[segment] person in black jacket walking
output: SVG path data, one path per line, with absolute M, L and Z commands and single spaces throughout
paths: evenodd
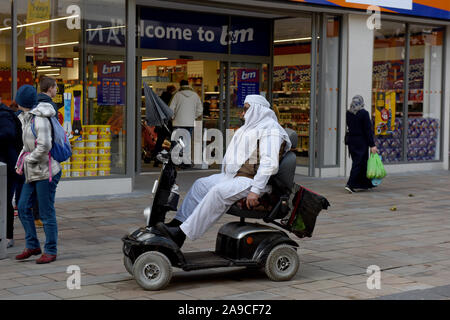
M 17 177 L 15 170 L 15 165 L 19 154 L 23 146 L 22 139 L 22 128 L 21 123 L 15 114 L 14 111 L 2 103 L 0 97 L 0 162 L 6 163 L 7 167 L 7 237 L 8 241 L 7 248 L 12 247 L 14 244 L 13 236 L 14 220 L 14 209 L 12 204 L 12 200 L 14 192 L 14 187 L 16 183 Z
M 364 101 L 361 95 L 357 95 L 353 97 L 350 107 L 346 113 L 346 122 L 348 130 L 348 138 L 347 143 L 352 161 L 352 167 L 348 181 L 345 189 L 350 193 L 355 192 L 355 189 L 369 189 L 374 187 L 371 181 L 366 177 L 367 163 L 369 156 L 368 149 L 370 148 L 370 153 L 377 153 L 378 151 L 375 145 L 373 129 L 369 114 L 364 108 Z

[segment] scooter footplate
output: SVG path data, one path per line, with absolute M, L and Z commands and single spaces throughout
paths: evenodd
M 227 267 L 233 265 L 232 261 L 221 257 L 214 252 L 210 251 L 206 251 L 202 252 L 192 252 L 184 253 L 186 263 L 184 267 L 183 265 L 183 270 L 187 271 L 190 270 L 196 270 L 201 269 L 212 268 Z

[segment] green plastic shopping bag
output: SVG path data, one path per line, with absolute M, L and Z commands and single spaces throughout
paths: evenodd
M 368 161 L 367 167 L 367 171 L 366 175 L 368 179 L 382 179 L 386 176 L 386 172 L 380 157 L 377 153 L 372 153 Z

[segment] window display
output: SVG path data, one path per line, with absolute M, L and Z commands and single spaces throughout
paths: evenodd
M 440 156 L 440 129 L 442 86 L 442 58 L 443 28 L 435 28 L 424 26 L 409 25 L 410 35 L 408 86 L 408 98 L 406 110 L 404 114 L 405 34 L 406 30 L 405 25 L 391 22 L 384 22 L 382 29 L 375 32 L 373 82 L 373 116 L 376 144 L 385 163 L 439 160 Z M 403 144 L 405 133 L 407 145 Z
M 404 89 L 403 85 L 404 71 L 405 37 L 406 28 L 404 24 L 384 21 L 381 29 L 375 30 L 374 43 L 374 56 L 372 80 L 373 95 L 372 98 L 372 119 L 374 130 L 375 142 L 384 163 L 393 163 L 403 161 L 403 152 L 404 148 L 403 143 L 403 122 L 405 118 L 403 112 Z
M 39 80 L 41 76 L 48 76 L 57 79 L 58 91 L 54 101 L 58 108 L 58 117 L 70 140 L 74 152 L 70 159 L 62 163 L 63 170 L 62 174 L 63 178 L 74 178 L 104 176 L 115 174 L 125 174 L 125 150 L 126 130 L 123 120 L 125 113 L 125 88 L 126 84 L 124 58 L 124 48 L 118 50 L 123 50 L 123 55 L 112 61 L 111 54 L 106 57 L 95 54 L 91 46 L 94 36 L 102 38 L 104 32 L 110 39 L 123 33 L 124 29 L 116 26 L 110 28 L 112 18 L 117 22 L 124 19 L 123 12 L 125 1 L 119 0 L 104 2 L 88 3 L 76 0 L 44 0 L 40 1 L 18 0 L 18 24 L 28 24 L 22 28 L 18 27 L 18 86 L 27 83 L 36 85 L 39 92 Z M 86 31 L 88 46 L 82 47 L 82 30 L 81 17 L 82 9 L 90 27 Z M 98 15 L 94 20 L 92 8 L 102 5 L 104 14 L 99 21 Z M 88 62 L 84 66 L 79 63 L 84 60 Z M 90 52 L 85 60 L 83 56 L 86 52 Z M 95 20 L 96 24 L 91 23 Z
M 435 28 L 424 26 L 410 25 L 410 63 L 409 71 L 408 130 L 408 134 L 407 157 L 408 161 L 420 161 L 439 160 L 440 156 L 440 129 L 441 107 L 442 85 L 442 49 L 444 30 L 443 28 Z

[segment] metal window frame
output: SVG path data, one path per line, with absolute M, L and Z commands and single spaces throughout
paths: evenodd
M 310 92 L 310 98 L 309 141 L 309 145 L 308 156 L 309 160 L 308 169 L 308 176 L 313 177 L 315 176 L 316 160 L 315 153 L 315 142 L 316 115 L 317 97 L 316 93 L 317 83 L 317 36 L 319 32 L 317 29 L 319 14 L 317 13 L 313 13 L 311 19 L 311 53 L 310 57 L 311 61 L 311 69 Z
M 126 70 L 126 121 L 126 144 L 125 148 L 126 152 L 125 177 L 132 177 L 132 188 L 134 188 L 136 172 L 136 154 L 134 151 L 134 144 L 136 141 L 136 133 L 135 129 L 136 117 L 136 81 L 136 27 L 137 17 L 136 12 L 137 8 L 136 4 L 136 0 L 126 0 L 125 6 L 126 8 L 126 40 L 125 38 L 126 48 L 125 62 Z
M 10 11 L 11 17 L 11 99 L 14 100 L 17 92 L 18 79 L 17 70 L 18 62 L 18 58 L 17 23 L 17 14 L 18 12 L 17 1 L 12 0 L 11 3 L 11 13 Z

